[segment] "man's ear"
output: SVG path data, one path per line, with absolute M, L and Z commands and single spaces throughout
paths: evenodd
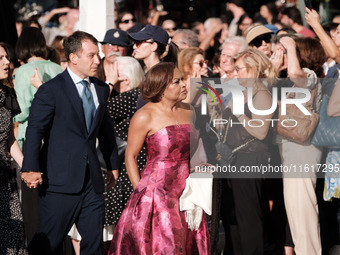
M 77 54 L 73 53 L 70 53 L 69 58 L 71 63 L 75 65 L 77 64 L 78 58 Z

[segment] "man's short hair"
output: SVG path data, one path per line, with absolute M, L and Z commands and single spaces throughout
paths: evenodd
M 82 51 L 82 43 L 84 40 L 88 40 L 95 44 L 96 45 L 98 44 L 98 40 L 92 35 L 83 31 L 76 31 L 70 36 L 66 38 L 65 38 L 63 43 L 66 60 L 69 61 L 69 56 L 71 53 L 75 53 L 79 51 Z

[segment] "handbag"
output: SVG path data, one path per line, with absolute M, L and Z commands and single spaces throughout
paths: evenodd
M 114 138 L 116 139 L 116 143 L 117 147 L 118 157 L 121 163 L 122 164 L 123 164 L 125 156 L 125 152 L 127 144 L 127 141 L 126 141 L 121 138 L 117 136 Z
M 279 109 L 278 118 L 279 120 L 277 124 L 277 133 L 281 135 L 289 140 L 300 143 L 304 143 L 309 139 L 316 128 L 319 118 L 318 114 L 313 111 L 313 103 L 315 96 L 316 92 L 316 88 L 312 90 L 312 91 L 310 100 L 306 103 L 305 107 L 311 115 L 305 115 L 297 106 L 292 104 L 286 105 L 286 115 L 281 115 L 281 107 L 279 104 Z M 291 119 L 296 121 L 288 121 Z M 292 127 L 295 123 L 296 125 Z
M 232 150 L 228 144 L 226 142 L 228 131 L 229 130 L 231 117 L 229 117 L 227 126 L 226 131 L 224 135 L 223 141 L 219 140 L 215 145 L 217 153 L 217 155 L 216 159 L 219 163 L 220 166 L 226 166 L 233 165 L 236 159 L 236 157 L 235 153 L 255 140 L 255 138 L 253 138 L 249 140 Z
M 316 146 L 322 146 L 330 148 L 336 149 L 340 148 L 340 134 L 339 130 L 340 126 L 340 117 L 332 117 L 328 116 L 327 111 L 327 109 L 329 101 L 329 97 L 326 95 L 324 95 L 322 101 L 319 115 L 320 119 L 319 123 L 312 139 L 312 144 Z

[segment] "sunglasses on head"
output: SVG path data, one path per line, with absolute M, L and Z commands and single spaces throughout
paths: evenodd
M 249 44 L 249 45 L 257 47 L 260 47 L 262 45 L 262 41 L 266 41 L 264 42 L 267 43 L 271 42 L 271 35 L 269 34 L 263 34 L 265 35 L 261 35 L 252 40 Z
M 134 18 L 131 19 L 121 20 L 120 24 L 121 23 L 123 23 L 128 24 L 131 20 L 133 23 L 136 22 L 136 19 Z

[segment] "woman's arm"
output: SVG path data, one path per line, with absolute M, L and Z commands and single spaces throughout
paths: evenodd
M 333 59 L 338 63 L 340 63 L 340 51 L 333 40 L 332 39 L 325 31 L 321 25 L 320 22 L 318 13 L 314 10 L 310 10 L 307 8 L 305 8 L 306 11 L 305 18 L 307 22 L 313 29 L 316 34 L 320 40 L 322 44 L 325 51 L 329 57 Z
M 18 143 L 15 138 L 14 133 L 14 127 L 12 123 L 11 128 L 11 130 L 9 138 L 9 148 L 10 154 L 20 167 L 21 169 L 22 165 L 23 159 L 23 154 L 20 148 Z
M 149 125 L 151 121 L 151 116 L 147 110 L 142 109 L 136 112 L 131 121 L 129 127 L 127 145 L 125 153 L 125 162 L 128 175 L 134 189 L 135 189 L 140 180 L 140 176 L 137 162 L 137 158 L 140 151 L 150 130 Z
M 287 52 L 287 71 L 288 77 L 293 78 L 306 78 L 307 76 L 305 72 L 302 69 L 299 62 L 297 55 L 296 49 L 296 45 L 295 40 L 287 36 L 286 36 L 282 38 L 281 37 L 280 42 Z
M 330 116 L 335 117 L 340 116 L 340 80 L 338 80 L 334 88 L 329 101 L 327 110 L 327 114 Z
M 249 134 L 260 140 L 262 140 L 266 138 L 269 128 L 272 122 L 267 120 L 272 118 L 273 114 L 265 115 L 257 115 L 253 113 L 252 114 L 251 119 L 245 115 L 244 114 L 239 116 L 238 117 L 238 121 L 241 123 L 245 122 L 245 128 Z M 256 95 L 253 99 L 253 105 L 255 109 L 260 110 L 267 110 L 271 108 L 272 104 L 272 98 L 270 94 L 267 90 L 260 90 L 262 91 L 258 91 Z M 247 124 L 249 120 L 253 120 L 251 122 L 251 126 Z M 248 107 L 249 105 L 249 100 L 248 102 Z

